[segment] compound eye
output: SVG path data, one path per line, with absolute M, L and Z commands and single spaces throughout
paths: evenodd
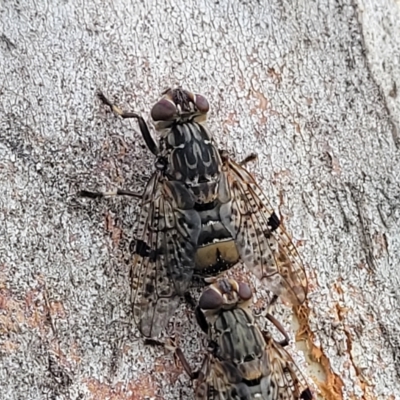
M 203 96 L 199 94 L 195 94 L 194 97 L 193 101 L 197 108 L 199 112 L 206 114 L 209 110 L 209 103 L 207 99 Z
M 201 309 L 208 310 L 217 309 L 222 306 L 223 302 L 223 298 L 220 292 L 217 291 L 211 287 L 211 288 L 206 289 L 202 294 L 199 300 L 199 306 Z
M 154 122 L 155 121 L 168 121 L 173 119 L 176 115 L 177 111 L 176 107 L 174 103 L 167 99 L 163 98 L 154 105 L 151 111 L 151 116 Z
M 246 283 L 240 282 L 238 285 L 238 291 L 239 297 L 243 300 L 247 301 L 248 300 L 252 297 L 252 292 L 250 286 Z

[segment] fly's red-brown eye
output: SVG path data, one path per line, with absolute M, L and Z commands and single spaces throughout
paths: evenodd
M 197 108 L 199 112 L 203 113 L 207 113 L 209 110 L 209 103 L 207 99 L 203 96 L 199 94 L 195 94 L 194 96 L 194 100 L 193 101 Z
M 249 300 L 252 296 L 252 292 L 250 286 L 246 283 L 240 282 L 238 286 L 238 293 L 241 299 L 247 301 L 245 300 Z
M 203 96 L 200 94 L 195 94 L 188 91 L 185 91 L 185 93 L 190 100 L 195 106 L 197 109 L 197 111 L 203 114 L 207 113 L 209 110 L 209 103 L 207 99 Z
M 154 122 L 155 121 L 168 121 L 173 119 L 176 115 L 177 110 L 175 104 L 169 100 L 165 99 L 162 99 L 154 105 L 151 111 L 151 116 Z
M 212 288 L 209 288 L 204 291 L 199 300 L 199 306 L 201 309 L 208 310 L 216 309 L 222 306 L 223 302 L 223 298 L 220 292 Z

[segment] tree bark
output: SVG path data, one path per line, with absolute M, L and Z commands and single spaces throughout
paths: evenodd
M 146 147 L 135 122 L 116 118 L 95 96 L 99 89 L 127 110 L 136 111 L 149 120 L 150 109 L 165 88 L 179 85 L 204 95 L 211 104 L 209 127 L 219 145 L 239 159 L 257 151 L 258 162 L 249 167 L 294 238 L 306 266 L 310 291 L 306 305 L 296 309 L 280 308 L 280 318 L 298 344 L 290 350 L 319 399 L 400 399 L 400 315 L 399 154 L 400 16 L 399 3 L 351 1 L 344 2 L 260 1 L 172 1 L 96 2 L 4 2 L 0 11 L 0 207 L 0 335 L 0 397 L 7 399 L 192 399 L 192 385 L 178 363 L 155 347 L 145 347 L 131 320 L 130 287 L 131 240 L 140 202 L 128 197 L 94 200 L 78 199 L 77 191 L 124 189 L 141 192 L 154 167 L 154 157 Z M 199 366 L 204 351 L 202 335 L 190 310 L 183 303 L 167 333 L 173 332 L 192 364 Z M 256 281 L 258 299 L 263 303 L 268 294 Z

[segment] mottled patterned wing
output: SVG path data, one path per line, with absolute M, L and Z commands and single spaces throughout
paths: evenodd
M 310 400 L 314 399 L 305 379 L 291 357 L 280 344 L 276 343 L 272 338 L 267 338 L 266 349 L 264 355 L 259 361 L 247 361 L 248 365 L 241 366 L 247 370 L 247 374 L 254 374 L 254 379 L 245 379 L 240 368 L 230 361 L 223 361 L 212 355 L 208 355 L 200 374 L 201 378 L 196 389 L 195 400 L 202 400 Z
M 270 367 L 270 374 L 264 384 L 263 393 L 268 393 L 269 397 L 264 397 L 270 400 L 312 400 L 313 396 L 307 384 L 306 380 L 292 358 L 284 348 L 271 337 L 267 333 L 266 338 L 266 350 L 263 362 Z
M 201 225 L 200 218 L 197 212 L 193 210 L 194 202 L 191 194 L 181 182 L 163 180 L 161 172 L 157 171 L 148 182 L 143 196 L 140 216 L 135 234 L 136 241 L 132 271 L 132 298 L 135 322 L 143 335 L 149 337 L 156 337 L 166 325 L 170 316 L 174 313 L 178 305 L 180 296 L 184 294 L 191 280 L 194 268 L 194 257 Z
M 245 399 L 251 400 L 251 397 L 248 397 L 249 392 L 247 386 L 242 382 L 242 377 L 239 370 L 237 368 L 232 362 L 220 360 L 208 353 L 200 371 L 200 379 L 195 394 L 195 400 L 222 400 Z
M 224 181 L 220 183 L 226 187 L 221 192 L 222 203 L 225 199 L 229 199 L 221 208 L 221 218 L 222 222 L 235 240 L 241 257 L 246 266 L 261 280 L 266 284 L 267 288 L 284 301 L 294 305 L 303 303 L 307 294 L 307 280 L 301 259 L 289 236 L 286 232 L 262 191 L 250 173 L 241 166 L 225 156 L 223 160 L 223 175 Z

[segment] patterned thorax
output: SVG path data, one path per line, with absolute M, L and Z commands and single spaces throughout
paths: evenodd
M 218 350 L 217 355 L 225 360 L 229 360 L 239 365 L 247 362 L 251 362 L 261 358 L 265 347 L 265 341 L 258 328 L 254 323 L 253 318 L 245 309 L 238 308 L 231 310 L 227 310 L 220 314 L 219 317 L 215 322 L 212 328 L 211 337 L 215 340 L 218 345 Z
M 206 126 L 206 115 L 209 109 L 207 100 L 202 96 L 179 88 L 173 90 L 169 89 L 164 96 L 152 109 L 152 116 L 155 127 L 160 135 L 160 157 L 165 160 L 165 173 L 168 179 L 183 182 L 194 195 L 197 204 L 211 203 L 217 196 L 218 183 L 220 179 L 221 161 L 218 150 Z

